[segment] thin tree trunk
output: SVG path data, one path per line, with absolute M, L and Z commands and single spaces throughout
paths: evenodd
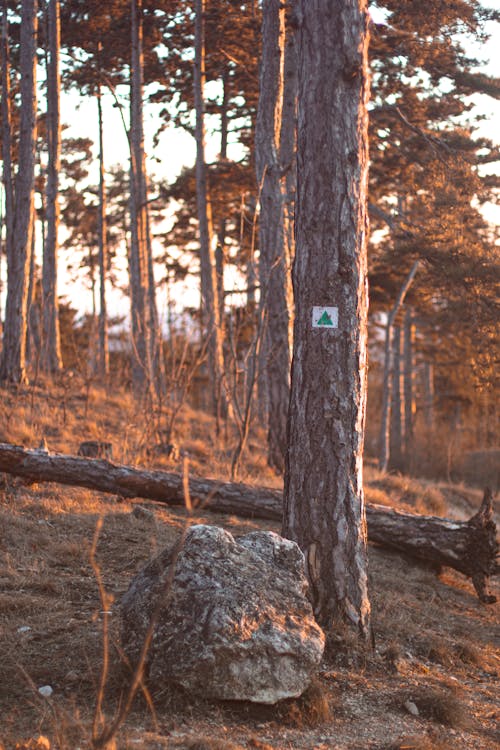
M 406 470 L 412 472 L 414 468 L 414 459 L 413 455 L 414 441 L 414 414 L 415 410 L 414 389 L 413 381 L 414 379 L 414 328 L 413 317 L 411 309 L 407 309 L 405 313 L 404 324 L 404 398 L 405 420 L 405 431 L 404 435 L 405 443 L 405 456 Z
M 205 0 L 195 0 L 195 53 L 194 76 L 194 95 L 196 118 L 196 185 L 200 248 L 201 294 L 201 306 L 205 329 L 209 340 L 208 353 L 212 395 L 212 408 L 217 419 L 226 416 L 228 403 L 225 389 L 224 366 L 219 302 L 217 296 L 217 288 L 211 207 L 209 197 L 207 171 L 205 159 L 204 93 L 205 77 L 205 57 L 204 24 Z
M 4 223 L 4 211 L 3 209 L 4 203 L 3 203 L 2 184 L 0 180 L 0 299 L 2 294 L 3 288 L 3 284 L 2 263 L 4 251 L 3 235 Z M 3 332 L 3 324 L 1 306 L 0 304 L 0 353 L 1 351 L 1 340 Z
M 20 47 L 21 93 L 21 107 L 19 145 L 19 158 L 14 197 L 14 209 L 10 250 L 8 257 L 8 284 L 2 356 L 0 366 L 0 379 L 21 384 L 26 378 L 26 347 L 28 282 L 33 226 L 34 181 L 36 135 L 36 73 L 37 13 L 38 5 L 37 0 L 23 0 L 21 14 Z
M 299 65 L 296 251 L 293 274 L 296 310 L 285 482 L 284 535 L 296 541 L 304 552 L 316 617 L 328 634 L 339 620 L 365 640 L 369 636 L 370 618 L 366 568 L 366 529 L 362 469 L 366 395 L 367 283 L 366 247 L 368 230 L 367 195 L 368 155 L 367 106 L 369 96 L 368 53 L 368 17 L 366 0 L 300 0 L 298 7 L 298 57 Z
M 220 222 L 218 231 L 217 244 L 215 252 L 216 277 L 217 285 L 217 295 L 219 306 L 219 317 L 221 328 L 221 334 L 223 341 L 225 337 L 225 329 L 224 300 L 225 302 L 224 287 L 225 249 L 227 226 L 227 222 L 224 216 Z M 221 120 L 221 130 L 220 161 L 227 161 L 228 133 L 228 129 L 229 121 L 228 117 L 229 95 L 228 90 L 229 70 L 226 64 L 222 76 L 222 85 Z
M 392 342 L 393 328 L 395 320 L 418 269 L 419 261 L 417 260 L 413 265 L 400 290 L 394 305 L 388 315 L 385 333 L 385 348 L 382 393 L 382 403 L 380 433 L 379 466 L 380 470 L 384 472 L 387 471 L 390 455 L 390 421 L 391 399 L 391 382 L 394 365 L 392 355 Z
M 148 290 L 147 295 L 149 311 L 150 325 L 150 355 L 151 361 L 153 382 L 156 392 L 159 397 L 164 393 L 166 388 L 165 371 L 162 346 L 162 335 L 158 313 L 156 297 L 156 284 L 154 272 L 154 262 L 148 201 L 148 182 L 145 159 L 145 153 L 143 149 L 143 172 L 144 178 L 143 182 L 145 190 L 142 201 L 144 206 L 146 227 L 146 240 L 148 283 Z
M 284 214 L 284 198 L 282 190 L 282 173 L 280 155 L 284 85 L 285 41 L 285 5 L 278 0 L 263 0 L 262 53 L 260 77 L 260 89 L 255 140 L 255 150 L 257 181 L 260 191 L 259 250 L 260 301 L 261 315 L 265 322 L 261 362 L 265 373 L 268 399 L 268 464 L 281 473 L 284 469 L 284 458 L 286 450 L 286 424 L 289 398 L 291 293 L 289 275 L 288 247 L 285 237 Z
M 102 89 L 99 81 L 97 91 L 98 126 L 99 130 L 99 204 L 98 227 L 98 253 L 99 275 L 99 336 L 98 359 L 98 371 L 100 376 L 105 379 L 109 374 L 109 352 L 108 331 L 106 285 L 108 260 L 107 245 L 106 202 L 104 154 L 102 99 Z
M 392 395 L 391 414 L 390 437 L 390 465 L 391 469 L 401 469 L 403 456 L 403 413 L 402 390 L 402 369 L 401 344 L 402 332 L 400 326 L 394 326 L 393 335 L 393 343 L 392 358 L 393 362 L 392 375 Z
M 3 183 L 5 194 L 5 224 L 6 230 L 5 253 L 8 264 L 12 253 L 12 243 L 14 212 L 14 193 L 12 159 L 12 139 L 10 73 L 10 58 L 8 28 L 7 0 L 4 0 L 2 22 L 1 53 L 1 79 L 2 95 L 1 99 L 2 131 L 2 138 Z
M 144 144 L 142 99 L 143 91 L 142 8 L 142 0 L 131 0 L 132 25 L 132 46 L 130 80 L 131 93 L 130 97 L 131 119 L 130 136 L 131 158 L 130 201 L 131 236 L 129 260 L 131 288 L 131 307 L 133 348 L 132 375 L 134 388 L 138 391 L 150 390 L 152 375 L 150 341 L 150 326 L 148 300 L 148 280 L 146 224 L 144 197 L 145 193 L 143 167 Z
M 424 389 L 424 415 L 426 426 L 429 432 L 433 432 L 434 424 L 434 368 L 432 363 L 428 361 L 424 363 L 423 371 Z
M 60 208 L 59 203 L 59 178 L 61 150 L 60 103 L 60 72 L 59 68 L 60 32 L 59 0 L 48 0 L 48 50 L 47 73 L 47 133 L 48 155 L 46 197 L 47 223 L 47 235 L 44 247 L 42 278 L 43 302 L 43 341 L 41 361 L 42 370 L 51 374 L 57 372 L 62 368 L 57 285 L 58 273 L 58 239 Z
M 27 326 L 26 349 L 26 359 L 30 366 L 37 371 L 41 354 L 42 342 L 42 313 L 40 305 L 40 292 L 37 296 L 37 288 L 38 284 L 35 254 L 35 234 L 33 231 L 30 256 L 30 260 L 27 301 Z M 42 215 L 43 213 L 43 191 L 40 195 L 42 202 Z M 35 222 L 36 212 L 33 207 L 34 214 L 33 220 Z

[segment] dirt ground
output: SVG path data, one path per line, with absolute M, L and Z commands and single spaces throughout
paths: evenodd
M 303 698 L 273 707 L 207 703 L 160 685 L 150 685 L 151 703 L 139 695 L 116 737 L 115 749 L 190 748 L 194 750 L 230 750 L 235 747 L 283 750 L 432 750 L 496 750 L 500 744 L 498 604 L 480 604 L 469 580 L 447 569 L 439 575 L 397 555 L 370 545 L 369 570 L 375 648 L 367 654 L 339 632 L 338 645 L 327 657 L 313 686 Z M 147 502 L 119 502 L 112 496 L 48 484 L 28 485 L 8 475 L 0 475 L 0 746 L 7 750 L 90 749 L 93 721 L 111 722 L 122 700 L 128 672 L 119 651 L 117 603 L 137 570 L 159 550 L 175 541 L 188 520 L 186 512 Z M 95 393 L 90 404 L 64 394 L 50 404 L 42 392 L 2 393 L 1 440 L 35 447 L 40 434 L 48 436 L 50 450 L 74 453 L 80 439 L 110 439 L 122 452 L 117 459 L 149 466 L 162 466 L 161 461 L 143 454 L 145 431 L 124 429 L 138 418 L 129 402 Z M 463 486 L 431 485 L 402 477 L 383 477 L 367 467 L 367 497 L 373 501 L 456 518 L 468 518 L 478 508 L 481 493 Z M 177 428 L 195 474 L 227 478 L 228 449 L 217 449 L 207 437 L 208 423 L 203 415 L 188 411 Z M 203 512 L 194 520 L 219 525 L 238 535 L 259 527 L 280 531 L 276 525 Z M 246 458 L 246 482 L 280 485 L 267 471 L 257 436 Z M 103 660 L 104 612 L 108 612 L 110 657 L 102 716 L 94 717 Z M 96 548 L 97 571 L 91 564 L 90 553 L 99 518 L 103 520 Z M 97 580 L 101 576 L 108 600 L 103 603 Z M 491 590 L 500 598 L 498 578 Z

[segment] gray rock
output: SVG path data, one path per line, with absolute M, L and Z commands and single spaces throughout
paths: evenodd
M 156 686 L 170 682 L 179 684 L 192 693 L 216 700 L 243 700 L 272 704 L 280 700 L 302 694 L 317 671 L 324 648 L 324 634 L 316 623 L 308 600 L 303 556 L 297 545 L 271 532 L 254 532 L 237 540 L 221 528 L 197 524 L 188 531 L 184 545 L 177 559 L 171 584 L 169 575 L 173 552 L 166 549 L 135 577 L 121 603 L 123 648 L 132 662 L 136 662 L 153 612 L 157 608 L 156 624 L 145 667 L 150 681 Z
M 413 701 L 408 700 L 403 703 L 404 707 L 407 711 L 409 713 L 414 716 L 419 716 L 419 710 L 417 706 Z

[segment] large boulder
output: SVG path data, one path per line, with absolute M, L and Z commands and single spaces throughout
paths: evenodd
M 177 560 L 171 549 L 165 550 L 135 577 L 121 603 L 122 627 L 122 646 L 133 664 L 137 661 L 153 612 L 155 617 L 154 633 L 146 662 L 146 672 L 151 683 L 157 686 L 167 682 L 180 684 L 190 692 L 216 700 L 242 700 L 272 704 L 282 699 L 300 695 L 307 687 L 320 662 L 324 647 L 324 634 L 316 623 L 308 600 L 303 556 L 297 545 L 271 532 L 254 532 L 235 540 L 231 534 L 218 527 L 197 524 L 189 530 Z M 172 560 L 176 570 L 171 570 Z

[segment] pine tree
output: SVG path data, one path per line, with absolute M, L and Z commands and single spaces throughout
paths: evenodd
M 26 379 L 26 343 L 28 284 L 33 232 L 34 179 L 36 130 L 36 109 L 37 97 L 36 84 L 37 38 L 38 22 L 37 15 L 38 5 L 37 0 L 23 0 L 21 11 L 20 46 L 21 102 L 18 164 L 13 195 L 14 202 L 12 209 L 11 229 L 7 260 L 8 268 L 7 293 L 3 345 L 0 367 L 0 379 L 21 384 Z M 12 139 L 10 134 L 3 154 L 7 155 Z M 4 129 L 8 126 L 8 119 Z
M 367 591 L 366 566 L 366 538 L 362 470 L 366 385 L 367 285 L 366 273 L 368 140 L 367 135 L 367 104 L 369 95 L 367 9 L 365 0 L 355 3 L 339 0 L 303 0 L 298 3 L 298 45 L 299 75 L 296 249 L 293 277 L 296 308 L 289 422 L 289 442 L 285 476 L 284 535 L 297 541 L 304 552 L 317 620 L 329 634 L 340 620 L 364 639 L 368 637 L 370 608 Z M 314 306 L 337 307 L 339 327 L 317 328 L 312 326 Z
M 47 7 L 48 47 L 47 74 L 47 140 L 48 150 L 46 212 L 47 232 L 43 248 L 44 252 L 42 281 L 43 293 L 43 338 L 41 362 L 42 369 L 50 373 L 58 372 L 62 366 L 59 324 L 57 283 L 58 279 L 58 242 L 60 209 L 59 204 L 59 178 L 61 146 L 60 99 L 60 72 L 59 68 L 60 36 L 59 0 L 49 0 Z

